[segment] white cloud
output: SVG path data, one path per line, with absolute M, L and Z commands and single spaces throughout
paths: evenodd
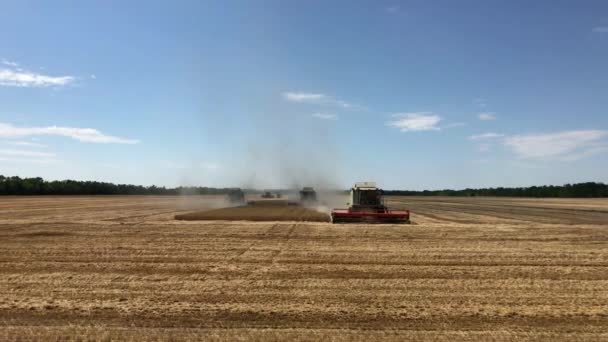
M 60 160 L 52 158 L 39 158 L 41 157 L 33 158 L 14 158 L 10 157 L 6 158 L 0 156 L 0 162 L 17 163 L 26 163 L 43 164 L 47 164 L 59 162 Z
M 415 112 L 411 113 L 401 113 L 393 114 L 392 117 L 396 119 L 387 123 L 388 126 L 397 128 L 403 132 L 418 131 L 441 130 L 437 125 L 441 120 L 440 116 L 434 114 L 430 112 Z
M 363 107 L 358 105 L 352 104 L 345 101 L 339 100 L 332 100 L 333 103 L 338 106 L 348 109 L 362 109 Z
M 121 164 L 109 163 L 100 163 L 99 165 L 103 167 L 114 169 L 120 169 L 124 167 L 125 166 L 119 165 Z
M 480 158 L 478 159 L 473 159 L 472 162 L 475 163 L 480 164 L 484 164 L 490 162 L 490 159 L 484 158 Z
M 473 98 L 473 103 L 478 106 L 480 107 L 484 107 L 488 104 L 487 103 L 486 99 L 482 98 L 475 98 L 474 100 Z
M 463 122 L 453 122 L 455 123 L 451 123 L 443 125 L 441 128 L 453 128 L 467 126 L 467 123 Z
M 91 74 L 90 77 L 92 79 L 96 79 L 97 78 L 95 74 Z
M 7 144 L 15 146 L 19 146 L 32 147 L 44 148 L 47 147 L 46 145 L 38 143 L 33 142 L 21 141 L 10 141 L 12 142 L 8 142 Z
M 187 168 L 186 164 L 174 162 L 175 161 L 166 160 L 162 160 L 161 163 L 165 168 L 176 169 L 185 169 Z
M 487 133 L 472 135 L 469 137 L 469 140 L 479 140 L 492 139 L 497 138 L 504 137 L 504 134 L 500 134 L 491 132 L 489 133 Z
M 13 62 L 3 59 L 1 63 L 9 67 L 7 68 L 0 68 L 0 86 L 29 87 L 40 87 L 59 86 L 63 86 L 73 82 L 76 79 L 72 76 L 51 76 L 25 70 L 20 68 L 18 63 Z
M 490 150 L 490 146 L 492 145 L 489 144 L 480 144 L 478 147 L 478 151 L 481 152 L 488 152 Z
M 384 8 L 386 12 L 393 14 L 401 12 L 400 11 L 400 6 L 396 5 L 392 5 L 394 6 L 388 6 Z
M 52 158 L 55 157 L 55 153 L 42 152 L 25 150 L 5 149 L 0 149 L 0 155 L 9 156 L 30 157 Z
M 192 162 L 188 163 L 182 162 L 177 162 L 169 160 L 162 160 L 161 163 L 165 168 L 174 169 L 184 170 L 188 170 L 203 169 L 209 171 L 214 171 L 220 169 L 220 164 L 213 162 Z
M 322 102 L 327 100 L 329 98 L 324 94 L 313 93 L 295 92 L 283 92 L 283 96 L 286 100 L 294 102 L 298 102 L 317 103 Z
M 608 33 L 608 26 L 597 26 L 599 27 L 594 27 L 592 30 L 592 32 L 599 33 Z
M 218 163 L 210 162 L 201 162 L 199 166 L 204 169 L 211 171 L 216 170 L 220 168 L 220 166 Z
M 583 158 L 588 157 L 599 154 L 608 152 L 608 144 L 604 146 L 599 146 L 591 147 L 585 150 L 583 150 L 578 153 L 568 155 L 561 158 L 562 161 L 575 161 Z
M 333 114 L 321 113 L 315 113 L 311 115 L 313 117 L 324 120 L 337 120 L 337 116 Z
M 95 129 L 87 128 L 57 127 L 59 126 L 37 127 L 16 127 L 10 124 L 0 123 L 0 138 L 19 138 L 31 136 L 50 135 L 69 137 L 82 142 L 97 143 L 137 144 L 140 140 L 122 138 L 108 135 L 106 135 Z
M 527 159 L 571 161 L 592 155 L 608 151 L 608 143 L 603 139 L 608 136 L 608 131 L 602 130 L 577 130 L 573 131 L 566 131 L 546 134 L 526 135 L 521 135 L 504 138 L 504 145 L 511 149 L 518 157 Z
M 15 68 L 19 67 L 19 64 L 15 62 L 9 61 L 5 59 L 3 59 L 2 58 L 1 63 L 10 67 Z
M 495 113 L 491 112 L 481 112 L 483 113 L 479 113 L 478 116 L 479 120 L 485 121 L 494 120 L 496 119 Z
M 341 107 L 347 109 L 363 109 L 364 107 L 341 100 L 332 97 L 324 94 L 318 93 L 294 92 L 284 92 L 282 95 L 285 100 L 292 102 L 302 103 L 317 104 L 327 104 L 336 106 Z

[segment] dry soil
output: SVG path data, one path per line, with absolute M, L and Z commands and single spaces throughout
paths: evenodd
M 91 197 L 0 197 L 0 340 L 159 340 L 371 340 L 526 340 L 608 340 L 608 200 L 568 200 L 469 198 L 391 198 L 388 203 L 397 208 L 411 208 L 413 225 L 335 225 L 311 222 L 177 221 L 173 216 L 197 209 L 217 207 L 220 197 Z

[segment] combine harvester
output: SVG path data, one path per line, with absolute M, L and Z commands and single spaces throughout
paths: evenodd
M 245 203 L 245 195 L 243 191 L 239 188 L 233 188 L 228 192 L 227 197 L 228 202 L 232 205 L 241 205 Z
M 378 223 L 410 223 L 410 212 L 407 210 L 389 210 L 384 204 L 382 190 L 377 188 L 375 182 L 359 182 L 354 185 L 350 192 L 350 207 L 346 209 L 333 209 L 331 212 L 331 223 L 361 222 Z
M 300 194 L 300 203 L 307 205 L 314 204 L 317 202 L 317 194 L 313 187 L 303 187 L 303 189 L 299 192 Z

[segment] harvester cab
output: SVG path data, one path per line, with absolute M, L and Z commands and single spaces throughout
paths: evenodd
M 345 209 L 333 209 L 331 213 L 332 223 L 355 222 L 393 223 L 409 223 L 409 211 L 405 210 L 390 210 L 385 206 L 383 196 L 383 191 L 376 186 L 375 182 L 358 182 L 350 189 L 350 197 L 349 208 Z
M 264 198 L 274 198 L 275 196 L 269 191 L 264 191 L 264 193 L 259 197 Z
M 233 188 L 235 189 L 230 189 L 230 190 L 227 195 L 228 201 L 233 205 L 239 205 L 245 203 L 245 196 L 243 191 L 239 188 Z
M 315 190 L 311 187 L 303 187 L 303 188 L 300 192 L 300 202 L 305 204 L 309 204 L 316 203 L 317 201 L 317 195 Z
M 382 194 L 382 190 L 378 189 L 373 182 L 364 182 L 362 183 L 358 183 L 351 189 L 350 194 L 350 202 L 348 203 L 354 210 L 361 211 L 366 211 L 373 212 L 384 207 Z

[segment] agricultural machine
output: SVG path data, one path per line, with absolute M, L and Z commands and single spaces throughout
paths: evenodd
M 389 223 L 410 223 L 410 214 L 408 210 L 390 210 L 384 204 L 382 189 L 377 188 L 375 182 L 358 182 L 350 189 L 350 207 L 345 209 L 333 209 L 331 212 L 331 219 L 332 223 L 360 222 Z
M 266 191 L 259 197 L 264 198 L 275 198 L 275 197 L 271 192 L 267 191 Z
M 239 188 L 235 188 L 233 189 L 232 189 L 228 192 L 227 197 L 228 201 L 233 205 L 239 205 L 245 203 L 245 196 L 243 191 Z
M 300 194 L 300 202 L 304 204 L 313 204 L 317 202 L 317 195 L 315 190 L 311 187 L 303 187 L 303 189 L 299 192 Z

